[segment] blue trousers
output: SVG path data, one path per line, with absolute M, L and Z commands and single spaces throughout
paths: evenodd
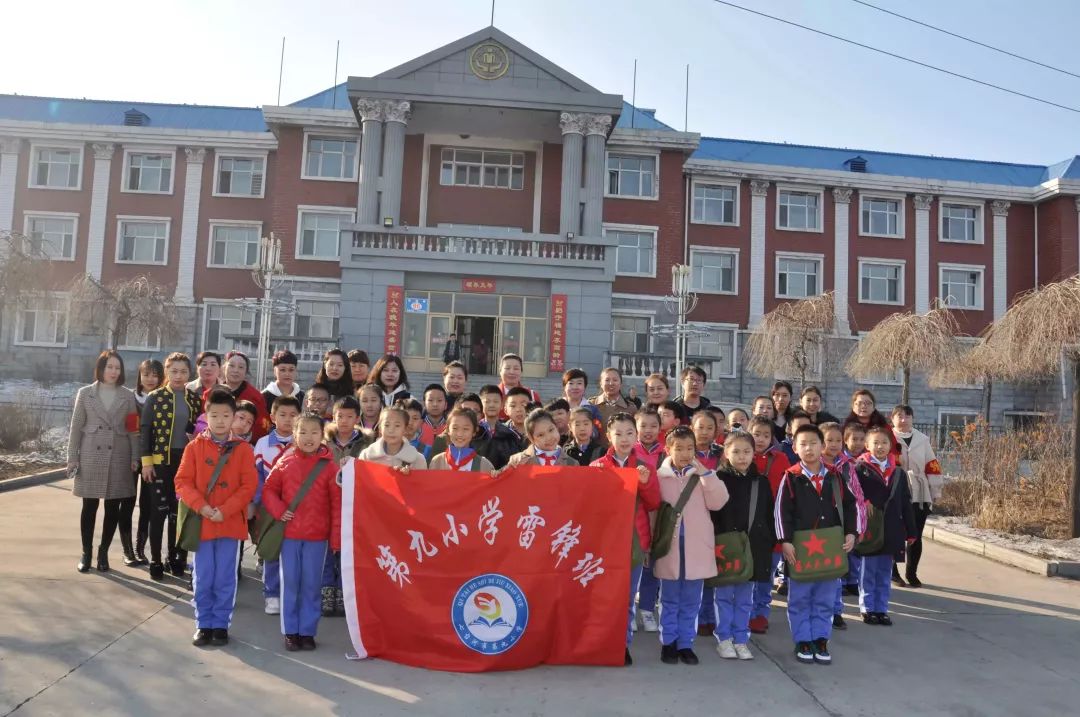
M 891 590 L 891 579 L 893 560 L 893 555 L 882 555 L 864 556 L 863 560 L 859 599 L 860 611 L 864 613 L 875 612 L 887 614 Z
M 626 644 L 628 649 L 631 646 L 633 637 L 633 626 L 635 619 L 635 598 L 640 583 L 643 570 L 643 565 L 639 565 L 631 568 L 629 599 L 629 614 L 627 626 L 627 631 Z
M 665 645 L 676 643 L 677 649 L 692 649 L 696 635 L 704 583 L 703 579 L 689 580 L 685 578 L 685 536 L 679 535 L 680 558 L 679 580 L 660 580 L 661 617 L 660 622 L 660 641 Z
M 321 591 L 323 570 L 328 541 L 316 541 L 284 539 L 279 562 L 281 593 L 281 633 L 315 637 L 321 613 Z
M 331 587 L 338 589 L 342 588 L 340 565 L 340 553 L 335 553 L 329 549 L 326 554 L 322 575 L 322 588 Z
M 280 560 L 263 561 L 263 592 L 264 598 L 268 598 L 272 597 L 279 598 L 281 593 L 280 580 Z
M 643 611 L 655 613 L 659 594 L 659 582 L 653 573 L 651 564 L 648 564 L 643 567 L 638 592 L 638 608 Z
M 789 580 L 788 607 L 788 620 L 794 643 L 811 642 L 818 639 L 830 639 L 832 630 L 832 621 L 836 582 L 832 580 L 813 582 L 805 582 L 793 578 Z
M 753 605 L 755 582 L 746 582 L 737 584 L 718 587 L 714 589 L 714 600 L 713 607 L 715 618 L 714 636 L 720 641 L 732 639 L 735 644 L 746 644 L 749 639 L 749 620 Z
M 716 624 L 716 616 L 714 602 L 714 588 L 707 587 L 703 587 L 701 607 L 699 611 L 699 624 Z
M 771 553 L 771 561 L 770 578 L 766 581 L 758 582 L 754 583 L 752 617 L 762 616 L 768 619 L 771 609 L 773 581 L 776 571 L 783 559 L 781 553 Z
M 845 579 L 841 578 L 836 581 L 835 601 L 833 611 L 835 615 L 842 615 L 844 608 L 843 596 L 844 580 Z
M 226 629 L 230 627 L 236 601 L 238 567 L 240 559 L 240 541 L 233 538 L 220 538 L 211 540 L 202 540 L 194 556 L 194 568 L 192 577 L 197 628 L 202 629 Z
M 853 551 L 848 554 L 849 569 L 848 573 L 844 576 L 843 581 L 844 585 L 858 585 L 861 581 L 862 567 L 864 558 Z

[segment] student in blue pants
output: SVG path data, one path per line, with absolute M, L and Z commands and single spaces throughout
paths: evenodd
M 272 402 L 271 413 L 274 429 L 257 441 L 255 448 L 255 462 L 258 474 L 259 482 L 250 512 L 253 518 L 256 506 L 263 502 L 264 486 L 269 474 L 279 459 L 289 450 L 293 443 L 295 424 L 301 412 L 301 404 L 295 396 L 279 396 Z M 269 615 L 280 614 L 280 570 L 277 560 L 269 560 L 263 562 L 263 582 L 264 612 Z

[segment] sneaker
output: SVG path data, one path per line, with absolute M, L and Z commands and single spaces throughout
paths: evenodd
M 666 645 L 662 645 L 661 654 L 661 661 L 665 664 L 673 665 L 678 663 L 679 659 L 678 655 L 678 651 L 676 647 L 676 643 L 672 643 Z
M 832 621 L 832 625 L 834 629 L 841 630 L 847 630 L 847 625 L 842 615 L 840 614 L 834 614 Z
M 768 618 L 764 616 L 755 616 L 749 622 L 749 628 L 752 633 L 757 634 L 766 634 L 768 630 L 769 626 Z
M 280 614 L 280 599 L 276 597 L 266 597 L 264 603 L 264 613 L 270 615 L 276 615 Z
M 334 588 L 335 614 L 336 617 L 344 617 L 346 614 L 343 593 L 343 588 Z
M 697 630 L 697 635 L 701 637 L 708 637 L 712 635 L 715 629 L 716 625 L 713 623 L 699 623 Z
M 305 636 L 301 635 L 299 638 L 300 649 L 307 651 L 315 650 L 317 646 L 315 640 L 314 636 Z
M 699 659 L 691 648 L 679 649 L 677 654 L 679 662 L 688 665 L 699 665 Z
M 630 666 L 633 664 L 633 660 L 629 648 L 626 648 L 624 658 L 624 666 Z
M 321 590 L 321 613 L 322 617 L 332 617 L 335 613 L 334 587 L 323 587 Z
M 878 613 L 871 613 L 862 613 L 861 616 L 865 624 L 871 625 L 875 625 L 879 624 Z
M 777 595 L 782 596 L 788 596 L 788 585 L 787 581 L 783 581 L 777 588 L 776 591 Z
M 658 632 L 658 625 L 654 613 L 650 611 L 640 611 L 639 614 L 643 632 L 653 633 Z
M 798 662 L 806 664 L 814 663 L 814 652 L 812 644 L 808 642 L 799 642 L 795 649 L 795 655 Z
M 831 656 L 828 649 L 828 641 L 822 638 L 815 641 L 814 646 L 813 661 L 819 664 L 831 664 Z
M 754 659 L 753 655 L 749 649 L 747 644 L 743 643 L 734 645 L 734 650 L 738 659 L 745 661 Z
M 859 597 L 859 587 L 857 583 L 851 583 L 844 586 L 843 590 L 846 595 L 850 596 Z
M 212 631 L 211 644 L 215 646 L 224 646 L 228 644 L 229 639 L 227 630 L 222 628 L 217 628 Z
M 879 624 L 883 626 L 892 626 L 893 622 L 890 616 L 886 613 L 877 613 L 877 619 Z
M 907 580 L 909 587 L 918 589 L 922 587 L 922 583 L 916 575 L 908 575 Z
M 197 647 L 202 647 L 211 643 L 212 635 L 212 630 L 200 628 L 195 631 L 192 640 L 192 644 Z
M 285 650 L 292 652 L 299 651 L 301 648 L 300 636 L 296 634 L 286 634 L 284 637 Z
M 149 574 L 151 579 L 155 581 L 163 581 L 164 577 L 164 565 L 160 562 L 152 562 L 149 566 Z
M 716 650 L 720 657 L 724 659 L 738 659 L 738 655 L 731 639 L 730 638 L 719 642 L 716 647 Z

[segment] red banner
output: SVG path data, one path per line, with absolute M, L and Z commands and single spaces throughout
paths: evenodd
M 549 349 L 549 371 L 563 372 L 565 365 L 565 348 L 566 342 L 565 338 L 566 324 L 567 295 L 555 294 L 551 298 L 551 319 Z
M 400 343 L 403 318 L 404 296 L 404 287 L 391 285 L 387 287 L 387 297 L 386 306 L 384 350 L 386 354 L 398 354 L 400 350 Z
M 534 466 L 511 469 L 496 478 L 477 472 L 415 471 L 408 475 L 382 465 L 354 460 L 342 468 L 342 577 L 350 635 L 357 657 L 378 657 L 413 666 L 462 672 L 519 669 L 541 664 L 622 665 L 628 616 L 632 522 L 637 480 L 634 470 Z
M 476 278 L 467 277 L 462 279 L 462 291 L 470 293 L 495 293 L 496 289 L 496 280 L 492 279 Z

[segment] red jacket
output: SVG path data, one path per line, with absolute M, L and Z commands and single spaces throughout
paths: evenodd
M 317 541 L 329 539 L 332 550 L 340 550 L 341 500 L 341 489 L 336 480 L 339 467 L 329 447 L 322 445 L 315 454 L 305 455 L 294 447 L 284 454 L 275 464 L 267 478 L 262 495 L 263 504 L 271 515 L 280 519 L 319 459 L 326 458 L 328 462 L 296 510 L 294 518 L 285 524 L 285 537 L 290 539 Z
M 181 501 L 194 511 L 199 511 L 205 504 L 220 509 L 224 516 L 224 522 L 214 522 L 206 518 L 202 520 L 201 540 L 211 540 L 221 538 L 232 538 L 242 540 L 247 538 L 246 506 L 251 502 L 258 484 L 253 448 L 246 442 L 236 441 L 232 451 L 208 500 L 206 495 L 210 479 L 221 452 L 219 445 L 214 442 L 209 433 L 204 431 L 197 436 L 186 446 L 174 480 L 175 490 Z
M 649 469 L 649 478 L 645 484 L 637 483 L 639 500 L 635 517 L 635 527 L 642 550 L 648 552 L 651 545 L 651 526 L 649 516 L 649 512 L 658 510 L 660 503 L 660 489 L 659 482 L 655 467 L 651 467 L 645 462 L 632 453 L 626 467 L 635 468 L 639 461 Z M 615 459 L 614 450 L 609 448 L 608 453 L 604 456 L 592 462 L 589 467 L 617 468 L 621 467 Z
M 782 450 L 771 448 L 763 454 L 755 453 L 754 463 L 759 473 L 767 476 L 775 500 L 781 482 L 785 472 L 792 466 Z M 771 458 L 771 465 L 765 470 Z
M 643 462 L 655 471 L 659 468 L 666 456 L 663 442 L 659 441 L 650 449 L 646 449 L 642 443 L 638 441 L 633 448 L 635 457 Z

